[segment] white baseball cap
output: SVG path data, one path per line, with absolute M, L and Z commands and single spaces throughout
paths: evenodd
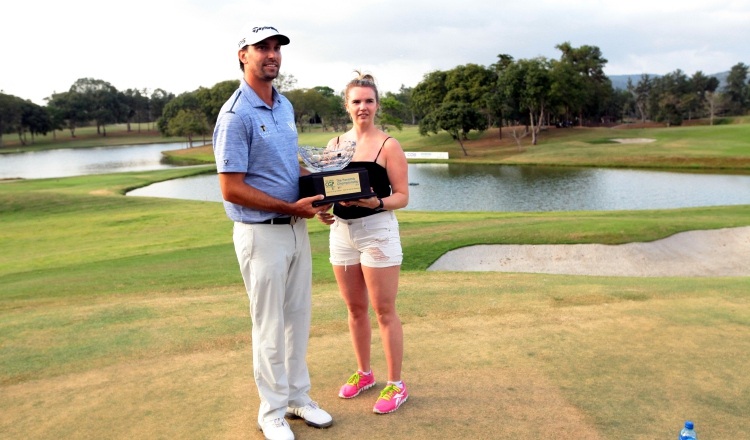
M 242 49 L 245 45 L 253 45 L 270 37 L 277 37 L 279 40 L 279 44 L 286 45 L 290 42 L 289 38 L 279 32 L 277 28 L 265 22 L 250 22 L 242 28 L 238 41 L 238 49 Z

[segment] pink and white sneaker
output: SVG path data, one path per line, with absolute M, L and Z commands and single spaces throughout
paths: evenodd
M 396 411 L 408 398 L 408 392 L 405 385 L 402 381 L 403 388 L 400 388 L 394 384 L 390 384 L 382 391 L 378 400 L 373 408 L 373 412 L 379 414 L 387 414 Z
M 376 385 L 374 374 L 365 375 L 362 371 L 358 371 L 349 378 L 347 382 L 340 390 L 339 397 L 349 399 L 357 396 L 363 391 L 368 389 Z

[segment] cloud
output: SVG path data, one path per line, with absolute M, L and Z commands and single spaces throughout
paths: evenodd
M 3 25 L 0 29 L 1 90 L 41 103 L 54 91 L 66 91 L 76 79 L 87 76 L 107 80 L 121 90 L 129 88 L 162 88 L 177 94 L 240 76 L 236 61 L 235 33 L 248 21 L 255 18 L 270 21 L 293 40 L 283 51 L 282 71 L 296 76 L 299 87 L 328 86 L 340 92 L 356 68 L 373 72 L 384 91 L 417 84 L 426 73 L 467 63 L 492 64 L 499 53 L 507 53 L 517 59 L 539 56 L 559 58 L 555 45 L 567 41 L 576 47 L 585 44 L 599 46 L 609 63 L 605 70 L 609 74 L 665 73 L 680 68 L 690 74 L 700 69 L 708 74 L 727 70 L 738 62 L 750 63 L 750 25 L 750 4 L 743 1 L 648 1 L 610 2 L 587 0 L 519 2 L 508 3 L 489 0 L 436 1 L 418 0 L 365 0 L 357 2 L 334 0 L 324 2 L 253 0 L 246 1 L 198 0 L 133 0 L 121 6 L 87 0 L 13 2 L 3 8 Z

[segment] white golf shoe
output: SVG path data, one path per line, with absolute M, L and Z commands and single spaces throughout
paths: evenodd
M 267 440 L 294 440 L 294 435 L 290 428 L 290 426 L 284 418 L 278 418 L 269 420 L 257 424 L 257 429 L 262 432 Z
M 289 406 L 285 415 L 290 418 L 302 418 L 309 425 L 318 428 L 326 428 L 332 425 L 333 421 L 331 415 L 319 407 L 317 403 L 311 400 L 307 405 L 300 407 L 295 407 Z

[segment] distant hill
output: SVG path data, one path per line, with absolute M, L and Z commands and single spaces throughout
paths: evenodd
M 641 78 L 641 74 L 632 74 L 630 75 L 615 75 L 609 76 L 610 81 L 611 80 L 613 88 L 616 89 L 627 90 L 627 84 L 629 77 L 635 86 Z M 722 72 L 713 74 L 709 74 L 706 76 L 712 77 L 716 77 L 720 82 L 719 89 L 723 88 L 726 84 L 726 79 L 730 71 L 725 71 L 727 72 Z M 662 75 L 648 74 L 651 78 L 663 76 Z M 689 76 L 692 75 L 685 73 Z

